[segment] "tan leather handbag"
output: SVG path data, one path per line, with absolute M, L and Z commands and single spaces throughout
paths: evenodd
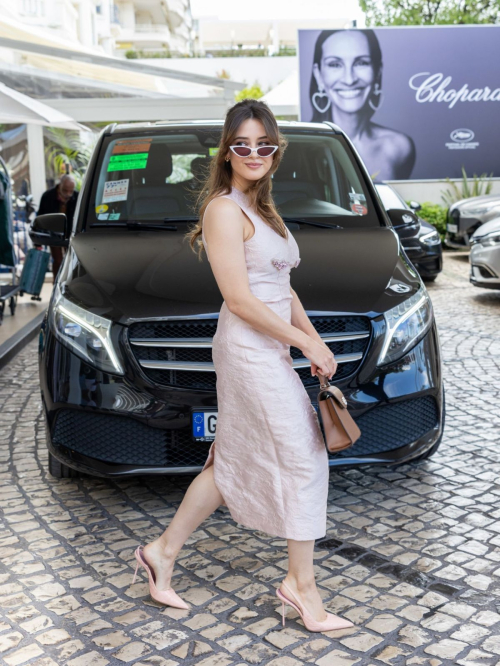
M 318 403 L 323 424 L 327 449 L 331 452 L 338 452 L 348 448 L 360 437 L 361 431 L 347 410 L 347 402 L 343 394 L 339 388 L 330 384 L 327 378 L 318 372 L 317 375 L 320 381 L 320 385 L 321 389 L 318 394 Z

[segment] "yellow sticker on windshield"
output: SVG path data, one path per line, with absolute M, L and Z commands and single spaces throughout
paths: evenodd
M 213 156 L 217 154 L 219 150 L 219 148 L 217 147 L 213 147 L 209 148 L 209 156 Z
M 104 204 L 102 204 L 96 207 L 96 213 L 99 214 L 106 213 L 108 210 L 108 206 Z

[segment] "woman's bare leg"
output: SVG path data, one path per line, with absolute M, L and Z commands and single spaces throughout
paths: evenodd
M 300 541 L 289 539 L 287 540 L 289 561 L 288 572 L 284 579 L 287 584 L 297 596 L 315 620 L 320 621 L 325 620 L 327 616 L 323 606 L 322 600 L 316 585 L 313 564 L 314 540 L 304 541 Z M 283 594 L 286 596 L 286 590 L 282 589 Z
M 188 488 L 181 503 L 168 527 L 160 537 L 145 546 L 144 551 L 146 559 L 154 569 L 157 589 L 164 590 L 170 587 L 170 581 L 176 557 L 188 538 L 195 529 L 221 505 L 224 501 L 214 482 L 214 468 L 212 464 L 195 478 Z

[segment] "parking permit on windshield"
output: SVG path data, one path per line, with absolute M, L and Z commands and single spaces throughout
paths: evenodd
M 118 140 L 113 147 L 111 155 L 128 154 L 147 153 L 149 152 L 152 140 L 151 138 L 147 139 L 141 139 L 134 139 Z
M 129 179 L 123 179 L 121 180 L 104 182 L 104 188 L 102 198 L 102 204 L 107 204 L 112 202 L 125 201 L 127 200 L 129 183 Z
M 368 215 L 368 210 L 366 206 L 366 198 L 363 193 L 349 192 L 349 198 L 351 202 L 350 208 L 355 214 L 362 215 Z

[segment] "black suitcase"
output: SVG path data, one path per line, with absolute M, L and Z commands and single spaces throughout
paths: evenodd
M 20 295 L 27 293 L 32 295 L 32 300 L 42 300 L 39 296 L 43 285 L 48 265 L 51 255 L 49 252 L 34 248 L 32 248 L 27 253 L 20 279 Z

